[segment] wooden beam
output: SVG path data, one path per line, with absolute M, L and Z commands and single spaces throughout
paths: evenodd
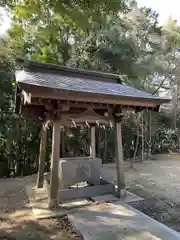
M 118 195 L 123 196 L 125 193 L 125 184 L 124 171 L 123 154 L 122 137 L 121 126 L 121 122 L 117 122 L 116 120 L 115 127 L 115 140 L 116 162 L 117 180 L 118 191 Z
M 95 135 L 95 126 L 93 126 L 90 128 L 91 132 L 91 141 L 90 152 L 90 156 L 95 159 L 96 157 L 96 150 Z
M 111 121 L 110 117 L 96 116 L 87 115 L 85 116 L 79 116 L 76 114 L 71 114 L 69 115 L 63 115 L 61 119 L 62 120 L 71 120 L 84 122 L 85 121 L 89 121 L 93 123 L 93 122 L 96 123 L 96 121 L 108 122 L 110 119 Z
M 60 114 L 59 118 L 57 119 L 64 121 L 62 120 L 67 120 L 82 121 L 82 122 L 85 121 L 94 121 L 94 123 L 97 121 L 107 121 L 107 122 L 112 119 L 111 118 L 110 116 L 102 116 L 98 114 L 94 115 L 90 115 L 89 113 L 89 115 L 82 112 L 83 113 L 76 114 L 78 113 L 64 113 Z
M 156 99 L 149 99 L 130 97 L 124 97 L 118 96 L 112 95 L 114 96 L 102 94 L 98 94 L 83 92 L 76 92 L 57 89 L 46 88 L 44 87 L 33 86 L 21 83 L 21 88 L 32 94 L 31 96 L 34 98 L 41 98 L 52 99 L 65 100 L 74 101 L 76 98 L 76 101 L 83 102 L 102 103 L 107 104 L 126 105 L 131 106 L 152 107 L 156 107 L 156 106 L 166 102 L 166 100 Z
M 41 141 L 40 146 L 39 159 L 39 163 L 37 179 L 37 188 L 41 188 L 43 187 L 44 179 L 44 169 L 45 161 L 46 149 L 47 135 L 47 131 L 44 125 L 43 124 L 41 131 Z
M 65 123 L 65 125 L 69 125 L 69 123 L 71 124 L 73 120 L 79 123 L 83 123 L 86 121 L 90 122 L 91 123 L 96 123 L 96 121 L 98 121 L 103 124 L 108 124 L 110 120 L 113 121 L 112 117 L 110 116 L 108 117 L 99 115 L 99 114 L 93 116 L 91 115 L 84 115 L 82 114 L 83 112 L 79 114 L 70 113 L 58 112 L 59 113 L 55 115 L 53 112 L 47 112 L 44 106 L 36 105 L 35 106 L 31 105 L 24 105 L 22 109 L 22 114 L 25 118 L 30 119 L 34 119 L 53 120 L 55 119 L 61 121 L 62 125 Z
M 112 104 L 108 104 L 96 103 L 88 102 L 84 101 L 84 102 L 75 101 L 61 100 L 57 100 L 58 109 L 61 109 L 65 111 L 68 111 L 70 107 L 77 108 L 83 108 L 102 109 L 108 110 L 113 108 L 113 106 Z M 39 98 L 33 97 L 31 100 L 31 104 L 38 105 L 48 105 L 47 99 L 45 98 Z
M 130 98 L 126 99 L 122 99 L 121 97 L 108 96 L 96 94 L 91 94 L 87 93 L 87 95 L 85 94 L 79 93 L 79 95 L 74 93 L 68 94 L 61 93 L 59 94 L 46 94 L 44 93 L 43 95 L 36 93 L 32 93 L 32 96 L 35 97 L 49 98 L 56 99 L 68 100 L 72 101 L 73 99 L 77 99 L 77 101 L 98 103 L 99 102 L 106 104 L 126 105 L 133 106 L 152 107 L 156 107 L 159 103 L 152 101 L 148 100 L 150 101 L 137 100 L 134 100 Z
M 58 121 L 54 121 L 53 126 L 53 133 L 52 144 L 52 148 L 51 167 L 51 173 L 50 180 L 49 199 L 48 206 L 51 210 L 53 208 L 57 208 L 58 206 L 58 192 L 59 182 L 58 175 L 59 167 L 60 149 L 60 122 Z

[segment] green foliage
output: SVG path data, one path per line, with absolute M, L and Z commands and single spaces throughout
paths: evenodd
M 26 121 L 15 115 L 13 111 L 14 105 L 14 90 L 16 86 L 14 79 L 14 70 L 16 66 L 15 57 L 22 56 L 37 61 L 61 64 L 82 68 L 115 73 L 119 74 L 121 80 L 140 89 L 144 89 L 157 94 L 165 86 L 170 86 L 177 102 L 179 98 L 178 92 L 179 80 L 179 55 L 176 50 L 180 47 L 180 29 L 174 21 L 170 21 L 165 27 L 158 27 L 158 14 L 151 9 L 147 8 L 138 9 L 135 2 L 128 7 L 124 1 L 108 1 L 104 0 L 92 1 L 64 1 L 35 0 L 27 1 L 0 1 L 0 3 L 8 9 L 12 17 L 12 25 L 7 35 L 0 39 L 0 163 L 4 164 L 4 170 L 0 175 L 9 176 L 11 172 L 17 175 L 30 173 L 37 170 L 39 144 L 40 122 Z M 177 110 L 172 121 L 172 113 L 167 114 L 152 114 L 152 122 L 149 121 L 149 113 L 144 113 L 144 124 L 145 152 L 151 147 L 153 153 L 164 151 L 175 151 L 179 148 L 180 136 L 177 130 L 179 126 L 179 115 Z M 137 156 L 141 151 L 143 143 L 141 134 L 139 130 L 142 124 L 136 115 L 128 115 L 123 124 L 123 135 L 124 155 L 126 159 L 133 157 L 137 144 Z M 70 155 L 79 156 L 89 155 L 89 128 L 75 129 L 65 129 L 64 136 L 64 151 Z M 114 129 L 101 127 L 96 129 L 97 154 L 106 162 L 114 161 Z M 46 170 L 49 169 L 52 136 L 50 127 L 48 131 L 48 143 L 46 161 Z M 151 133 L 152 137 L 150 144 L 148 143 Z M 152 129 L 152 133 L 148 130 L 150 125 Z M 176 110 L 178 109 L 178 104 L 176 104 Z

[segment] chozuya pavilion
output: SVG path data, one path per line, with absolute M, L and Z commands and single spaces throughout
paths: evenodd
M 63 200 L 74 198 L 95 196 L 115 192 L 120 198 L 125 191 L 125 184 L 123 164 L 123 154 L 121 128 L 123 117 L 125 111 L 131 109 L 135 111 L 140 111 L 146 108 L 151 110 L 158 111 L 161 104 L 169 102 L 170 100 L 155 96 L 149 93 L 135 89 L 124 84 L 120 80 L 119 75 L 85 70 L 56 65 L 30 61 L 21 59 L 19 63 L 21 67 L 16 72 L 17 89 L 16 94 L 16 112 L 21 115 L 26 119 L 33 119 L 42 122 L 41 140 L 39 158 L 39 166 L 37 182 L 37 188 L 43 187 L 44 179 L 44 161 L 46 149 L 46 132 L 45 123 L 50 120 L 53 124 L 51 166 L 49 181 L 48 202 L 49 208 L 57 207 L 59 202 Z M 117 179 L 117 187 L 100 179 L 101 159 L 96 158 L 95 128 L 96 124 L 101 125 L 107 125 L 112 124 L 116 130 L 115 139 Z M 87 124 L 91 130 L 91 137 L 90 156 L 84 157 L 60 158 L 60 133 L 63 126 L 75 126 Z M 87 181 L 90 185 L 85 188 L 70 189 L 71 185 L 83 181 Z

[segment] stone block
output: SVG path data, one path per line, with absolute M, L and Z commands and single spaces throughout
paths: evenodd
M 59 160 L 59 185 L 60 189 L 66 189 L 75 184 L 79 182 L 87 182 L 96 185 L 100 184 L 100 176 L 102 161 L 100 158 L 97 158 L 93 159 L 89 157 L 78 157 L 76 158 L 64 158 Z
M 113 184 L 102 184 L 104 185 L 91 186 L 83 188 L 69 189 L 59 190 L 58 195 L 58 199 L 60 202 L 72 199 L 84 198 L 88 198 L 102 195 L 107 194 L 115 194 L 115 189 Z

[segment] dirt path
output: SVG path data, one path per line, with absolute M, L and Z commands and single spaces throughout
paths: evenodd
M 25 189 L 25 185 L 29 182 L 36 181 L 36 176 L 31 176 L 29 177 L 13 179 L 1 179 L 0 182 L 0 240 L 45 240 L 52 239 L 56 240 L 81 239 L 76 236 L 68 222 L 67 219 L 51 219 L 37 220 L 33 218 L 32 212 Z M 68 231 L 63 230 L 65 223 Z
M 130 169 L 127 167 L 125 167 L 126 171 L 126 175 L 125 176 L 127 185 L 130 191 L 142 197 L 144 197 L 145 201 L 137 206 L 136 207 L 141 211 L 174 229 L 180 232 L 180 159 L 178 160 L 154 161 L 149 161 L 142 164 L 136 164 L 136 170 Z M 106 180 L 115 182 L 115 164 L 110 164 L 104 166 L 102 175 Z

